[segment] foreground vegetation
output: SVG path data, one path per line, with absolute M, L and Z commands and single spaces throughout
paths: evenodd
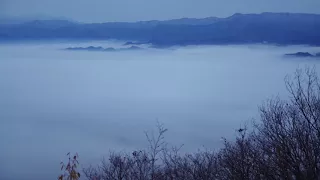
M 245 129 L 238 129 L 239 133 L 235 140 L 231 141 L 224 140 L 224 147 L 217 152 L 205 150 L 189 154 L 178 153 L 181 147 L 170 147 L 165 143 L 164 136 L 166 130 L 160 123 L 158 126 L 158 134 L 145 134 L 149 143 L 149 148 L 129 153 L 118 152 L 110 154 L 108 158 L 103 160 L 100 165 L 93 167 L 85 168 L 82 173 L 88 180 L 213 180 L 217 179 L 226 180 L 243 180 L 264 179 L 268 180 L 281 179 L 295 180 L 304 179 L 309 180 L 316 179 L 320 179 L 320 84 L 314 69 L 309 69 L 303 70 L 299 69 L 293 77 L 286 77 L 286 86 L 290 95 L 288 100 L 283 100 L 279 98 L 273 98 L 260 107 L 260 119 L 250 125 L 250 131 Z

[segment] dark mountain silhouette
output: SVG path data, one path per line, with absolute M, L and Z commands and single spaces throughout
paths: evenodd
M 92 23 L 88 24 L 54 20 L 55 21 L 35 21 L 19 24 L 10 25 L 6 24 L 0 25 L 0 40 L 4 41 L 19 40 L 40 40 L 63 39 L 74 39 L 78 40 L 87 39 L 97 39 L 101 40 L 108 39 L 112 39 L 125 40 L 135 42 L 151 43 L 155 46 L 162 47 L 177 45 L 217 44 L 233 44 L 256 43 L 269 43 L 282 45 L 299 44 L 320 45 L 320 15 L 314 14 L 282 13 L 243 14 L 238 14 L 225 18 L 217 18 L 213 17 L 200 19 L 186 18 L 173 20 L 161 21 L 121 22 L 99 23 Z

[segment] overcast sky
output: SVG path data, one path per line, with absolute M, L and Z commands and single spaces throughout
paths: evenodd
M 0 0 L 0 16 L 29 17 L 63 17 L 79 21 L 86 22 L 124 21 L 133 21 L 157 19 L 159 20 L 186 17 L 197 17 L 195 18 L 212 16 L 223 17 L 229 16 L 237 12 L 242 13 L 278 12 L 293 12 L 316 13 L 320 14 L 320 0 Z

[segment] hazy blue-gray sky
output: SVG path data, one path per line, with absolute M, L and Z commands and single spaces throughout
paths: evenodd
M 60 17 L 64 17 L 80 21 L 87 22 L 118 21 L 132 21 L 156 19 L 166 19 L 186 17 L 203 17 L 212 16 L 225 17 L 237 12 L 244 13 L 275 12 L 293 12 L 316 13 L 320 13 L 320 0 L 0 0 L 0 16 L 35 17 L 33 16 Z

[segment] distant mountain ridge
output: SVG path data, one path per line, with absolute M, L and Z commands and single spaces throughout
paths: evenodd
M 33 16 L 26 16 L 22 17 L 2 16 L 0 18 L 0 25 L 3 24 L 17 24 L 24 23 L 37 20 L 54 20 L 59 20 L 74 21 L 64 17 L 55 17 L 43 15 L 35 15 Z
M 284 13 L 242 14 L 238 13 L 226 18 L 218 18 L 214 17 L 195 19 L 197 18 L 186 18 L 162 21 L 117 22 L 101 23 L 79 23 L 63 20 L 41 20 L 15 24 L 0 24 L 0 41 L 23 40 L 45 40 L 60 39 L 83 40 L 81 39 L 99 40 L 114 39 L 138 42 L 143 42 L 150 43 L 156 46 L 188 45 L 207 44 L 234 44 L 257 43 L 268 43 L 285 45 L 296 44 L 320 45 L 320 14 Z

